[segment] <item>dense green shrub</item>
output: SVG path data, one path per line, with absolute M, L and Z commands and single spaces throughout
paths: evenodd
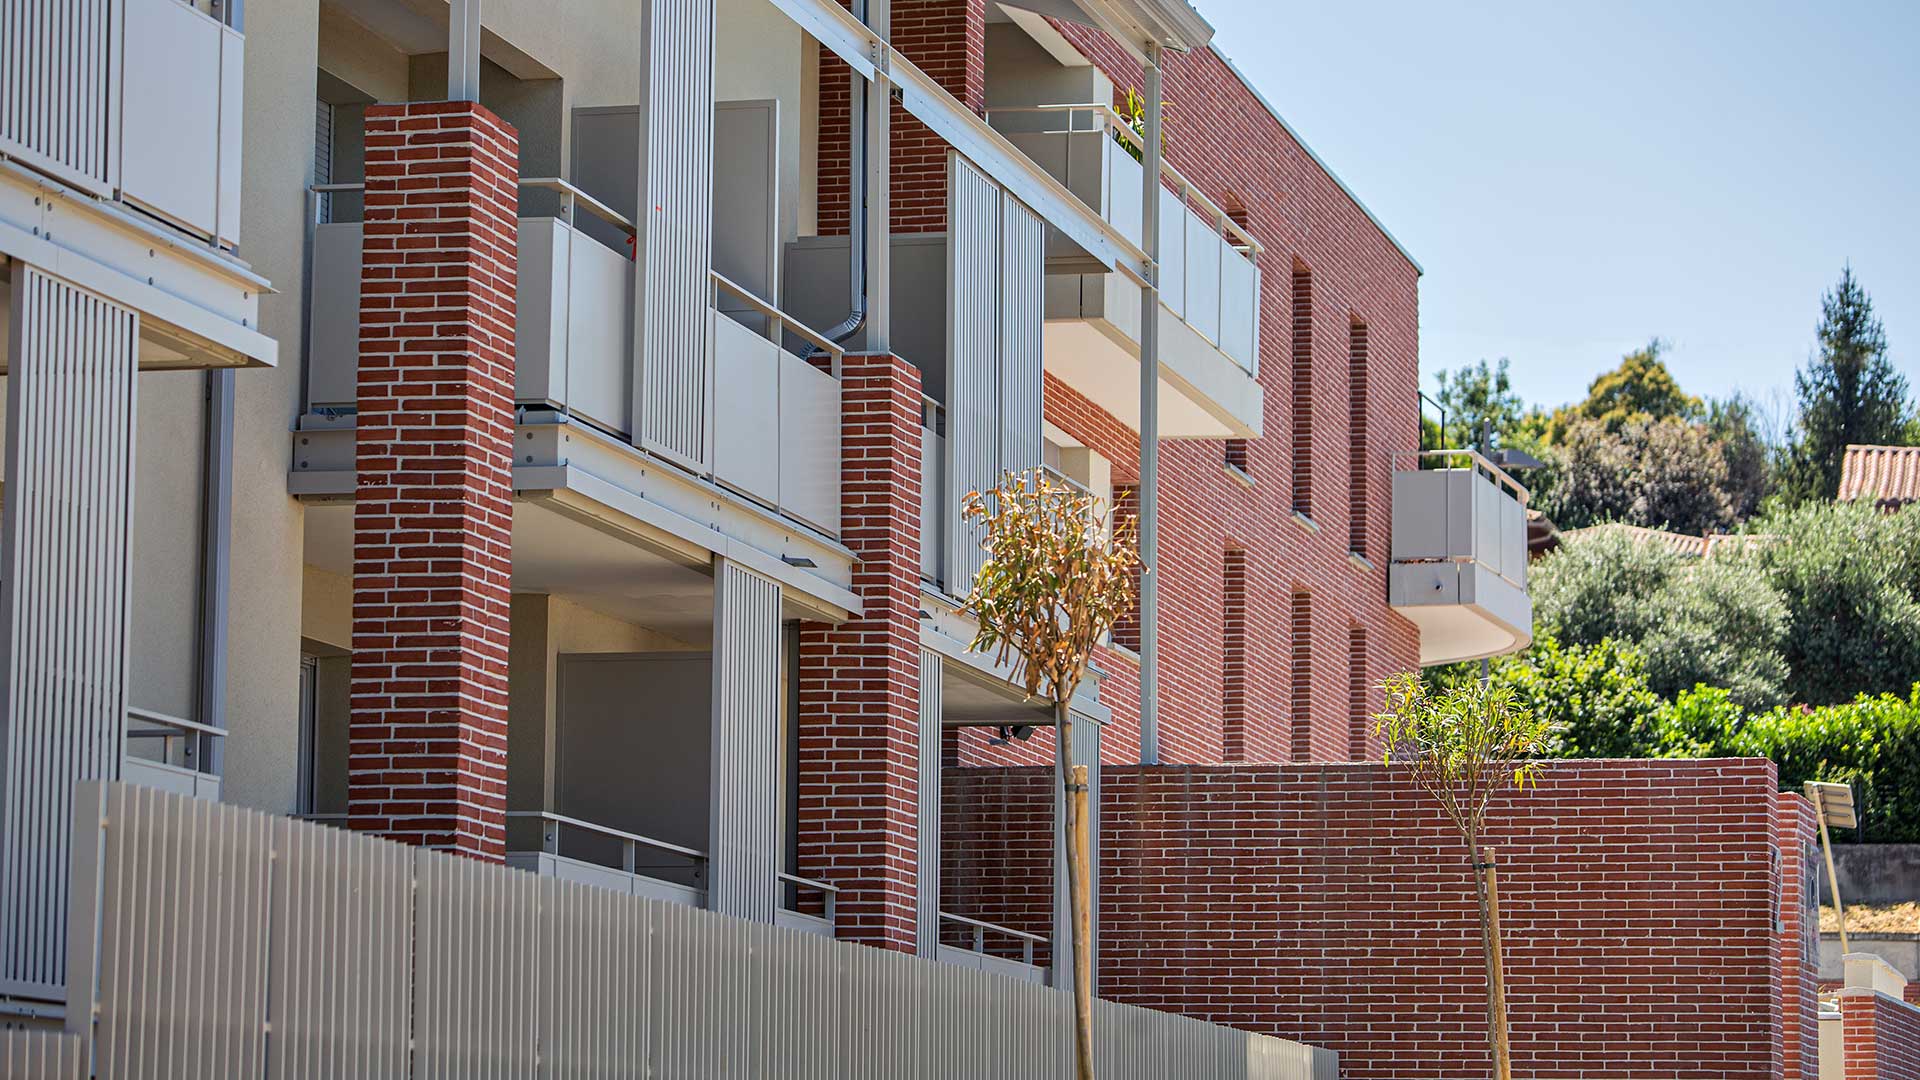
M 1531 648 L 1519 654 L 1498 658 L 1489 665 L 1492 680 L 1512 688 L 1516 704 L 1554 725 L 1553 752 L 1558 757 L 1650 757 L 1657 738 L 1654 722 L 1664 706 L 1663 699 L 1649 687 L 1643 656 L 1630 644 L 1609 639 L 1593 645 L 1565 646 L 1549 635 L 1537 639 Z M 1476 662 L 1450 666 L 1437 673 L 1437 681 L 1444 683 L 1480 678 L 1480 665 Z
M 1536 563 L 1530 573 L 1537 628 L 1569 645 L 1595 645 L 1610 639 L 1633 644 L 1644 661 L 1647 682 L 1654 692 L 1668 698 L 1702 684 L 1725 687 L 1740 705 L 1759 709 L 1784 702 L 1789 670 L 1782 652 L 1790 614 L 1780 594 L 1771 587 L 1757 559 L 1725 556 L 1706 561 L 1683 558 L 1662 545 L 1621 532 L 1604 532 L 1575 539 Z
M 1822 707 L 1780 707 L 1755 715 L 1746 714 L 1731 702 L 1724 690 L 1704 687 L 1681 695 L 1655 718 L 1656 740 L 1665 756 L 1693 757 L 1767 757 L 1777 764 L 1781 789 L 1798 791 L 1807 779 L 1852 783 L 1862 827 L 1847 839 L 1878 842 L 1920 842 L 1920 684 L 1906 698 L 1885 694 Z
M 1887 514 L 1865 501 L 1858 504 L 1809 503 L 1755 522 L 1755 530 L 1773 537 L 1754 551 L 1766 578 L 1785 600 L 1789 620 L 1782 651 L 1790 671 L 1786 687 L 1789 701 L 1816 705 L 1846 702 L 1863 693 L 1902 692 L 1920 679 L 1920 504 Z

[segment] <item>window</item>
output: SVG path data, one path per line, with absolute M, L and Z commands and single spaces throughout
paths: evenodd
M 1295 513 L 1311 520 L 1312 490 L 1311 459 L 1312 423 L 1312 289 L 1311 272 L 1305 265 L 1296 261 L 1292 277 L 1292 369 L 1291 422 L 1292 459 L 1292 507 Z
M 1312 644 L 1311 621 L 1311 596 L 1306 590 L 1295 590 L 1291 598 L 1290 637 L 1291 641 L 1290 699 L 1291 705 L 1291 756 L 1294 761 L 1301 762 L 1312 760 L 1311 669 Z
M 1349 404 L 1349 550 L 1364 558 L 1367 554 L 1368 531 L 1367 414 L 1368 397 L 1367 374 L 1367 326 L 1356 320 L 1351 324 L 1348 368 Z
M 1222 637 L 1221 664 L 1223 739 L 1223 757 L 1229 761 L 1243 761 L 1248 759 L 1246 723 L 1247 713 L 1247 631 L 1246 552 L 1239 549 L 1228 549 L 1224 555 L 1222 581 Z

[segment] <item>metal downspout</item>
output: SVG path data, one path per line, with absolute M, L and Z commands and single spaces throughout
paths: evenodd
M 1160 762 L 1157 708 L 1158 671 L 1157 626 L 1157 511 L 1158 431 L 1159 219 L 1162 166 L 1162 49 L 1157 42 L 1148 41 L 1143 68 L 1145 121 L 1143 136 L 1143 228 L 1141 246 L 1146 257 L 1145 280 L 1141 290 L 1138 539 L 1141 564 L 1139 607 L 1140 713 L 1140 762 L 1147 765 Z

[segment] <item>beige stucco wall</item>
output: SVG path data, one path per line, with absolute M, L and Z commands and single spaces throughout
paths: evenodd
M 237 373 L 227 719 L 233 737 L 226 741 L 224 797 L 229 801 L 273 811 L 292 810 L 296 791 L 300 618 L 303 578 L 303 509 L 287 493 L 291 427 L 299 408 L 302 365 L 301 284 L 305 188 L 311 174 L 318 19 L 317 0 L 279 0 L 248 6 L 241 254 L 279 290 L 260 302 L 261 329 L 280 341 L 278 368 Z

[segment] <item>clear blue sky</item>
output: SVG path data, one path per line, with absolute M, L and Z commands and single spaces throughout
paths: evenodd
M 1654 334 L 1669 340 L 1674 374 L 1694 394 L 1791 392 L 1792 373 L 1811 349 L 1820 296 L 1850 259 L 1886 326 L 1894 363 L 1920 387 L 1920 1 L 1884 0 L 1839 3 L 1618 0 L 1603 4 L 1362 0 L 1339 4 L 1248 0 L 1197 0 L 1225 52 L 1426 268 L 1421 291 L 1422 372 L 1508 356 L 1521 395 L 1547 405 L 1582 397 L 1588 380 Z

